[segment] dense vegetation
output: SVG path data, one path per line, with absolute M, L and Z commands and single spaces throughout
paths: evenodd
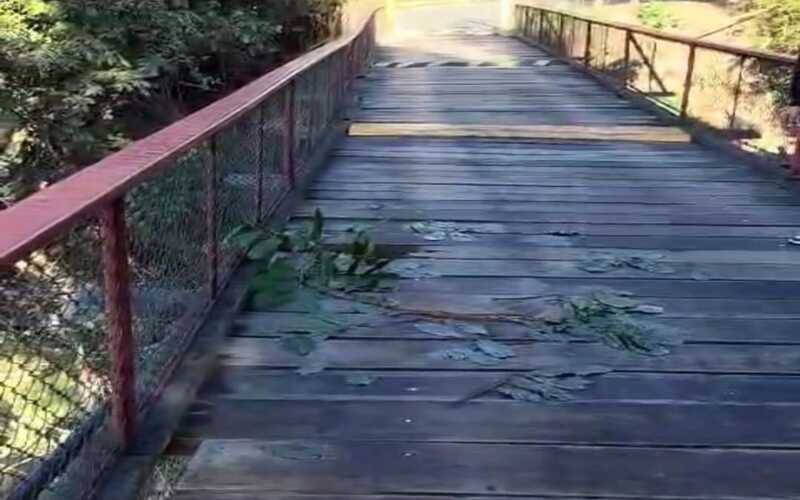
M 281 60 L 285 55 L 301 51 L 331 35 L 339 15 L 341 0 L 3 0 L 0 4 L 0 129 L 5 147 L 0 160 L 0 208 L 34 190 L 43 182 L 49 182 L 122 146 L 131 139 L 152 131 L 240 85 Z
M 772 50 L 795 54 L 800 48 L 800 0 L 752 0 L 749 7 L 755 9 L 769 9 L 769 14 L 758 17 L 758 30 L 765 46 Z
M 660 30 L 668 29 L 677 27 L 678 23 L 674 16 L 670 12 L 668 7 L 662 0 L 653 0 L 644 4 L 639 8 L 638 17 L 642 24 Z

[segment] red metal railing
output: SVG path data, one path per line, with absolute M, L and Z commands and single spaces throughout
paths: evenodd
M 749 148 L 772 151 L 788 146 L 790 139 L 781 123 L 780 111 L 786 101 L 796 60 L 786 55 L 726 45 L 621 23 L 607 21 L 563 11 L 518 4 L 515 10 L 516 33 L 538 43 L 558 55 L 570 59 L 596 74 L 612 79 L 619 87 L 639 94 L 683 119 L 691 119 L 723 132 L 730 138 Z
M 312 157 L 329 133 L 356 77 L 365 68 L 374 44 L 375 16 L 368 17 L 353 34 L 312 51 L 184 119 L 39 192 L 0 213 L 0 424 L 0 492 L 15 498 L 35 498 L 44 489 L 66 488 L 63 498 L 77 498 L 74 488 L 78 483 L 81 495 L 90 491 L 101 470 L 131 439 L 141 416 L 175 366 L 212 303 L 240 259 L 240 251 L 225 238 L 239 226 L 258 223 L 269 217 L 283 198 L 308 176 Z M 70 482 L 61 479 L 67 470 L 80 479 Z

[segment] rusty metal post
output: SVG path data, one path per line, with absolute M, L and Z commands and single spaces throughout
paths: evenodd
M 747 57 L 741 55 L 739 63 L 737 83 L 735 88 L 733 105 L 730 117 L 729 124 L 729 129 L 733 129 L 735 126 L 736 117 L 738 110 L 739 103 L 741 95 L 741 89 L 743 82 L 744 70 L 745 64 Z
M 525 12 L 524 24 L 525 34 L 528 38 L 532 38 L 533 32 L 533 12 L 531 8 L 526 7 L 524 12 Z
M 680 112 L 681 119 L 686 119 L 688 115 L 688 109 L 690 101 L 690 95 L 692 87 L 693 74 L 696 56 L 696 45 L 691 45 L 687 67 L 687 70 L 684 85 L 684 90 Z
M 123 447 L 128 445 L 132 442 L 136 428 L 137 403 L 136 405 L 135 342 L 133 335 L 128 242 L 123 199 L 117 199 L 102 209 L 101 220 L 103 243 L 103 268 L 105 295 L 105 310 L 107 325 L 107 340 L 111 357 L 111 387 L 110 404 L 113 430 Z
M 346 51 L 347 50 L 343 49 L 337 52 L 338 66 L 338 76 L 339 98 L 341 102 L 346 102 Z
M 587 68 L 591 68 L 591 53 L 592 35 L 592 31 L 593 23 L 587 21 L 587 30 L 585 50 L 584 57 L 584 63 Z
M 794 136 L 795 141 L 794 146 L 794 151 L 791 157 L 789 175 L 793 178 L 800 178 L 800 127 L 796 127 L 796 123 L 787 123 L 789 133 Z M 793 71 L 790 90 L 790 106 L 800 106 L 800 56 L 798 54 Z M 794 118 L 794 122 L 798 121 L 793 117 L 789 118 Z
M 630 30 L 625 30 L 625 46 L 623 74 L 623 87 L 627 89 L 631 74 L 631 50 L 632 34 Z
M 526 26 L 527 34 L 529 38 L 533 38 L 534 32 L 533 33 L 534 17 L 535 13 L 533 9 L 527 7 L 526 12 L 527 12 L 526 17 Z
M 254 221 L 256 224 L 261 220 L 262 214 L 264 190 L 263 188 L 264 176 L 264 171 L 266 167 L 264 164 L 264 137 L 265 133 L 264 129 L 265 125 L 265 121 L 264 104 L 260 104 L 259 107 L 258 130 L 258 135 L 257 186 L 257 190 L 256 211 Z
M 544 35 L 545 13 L 543 10 L 539 10 L 539 22 L 538 35 L 538 39 L 540 43 L 544 43 Z
M 295 188 L 296 181 L 295 162 L 295 152 L 294 148 L 295 138 L 295 81 L 293 80 L 286 86 L 283 111 L 284 119 L 284 136 L 283 159 L 283 171 L 287 178 L 291 189 Z
M 205 164 L 205 178 L 206 202 L 205 211 L 206 233 L 206 269 L 209 294 L 212 299 L 216 297 L 218 290 L 218 277 L 219 257 L 217 212 L 218 202 L 218 151 L 217 136 L 213 136 L 210 140 L 210 158 Z

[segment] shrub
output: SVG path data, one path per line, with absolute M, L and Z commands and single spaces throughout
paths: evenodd
M 6 0 L 0 3 L 0 117 L 13 125 L 0 160 L 0 207 L 37 189 L 40 183 L 52 181 L 119 148 L 131 139 L 149 133 L 264 71 L 288 45 L 292 51 L 302 50 L 331 34 L 328 28 L 339 12 L 340 0 Z
M 638 16 L 639 20 L 645 25 L 657 29 L 677 28 L 678 23 L 669 10 L 668 6 L 660 0 L 653 0 L 640 6 Z

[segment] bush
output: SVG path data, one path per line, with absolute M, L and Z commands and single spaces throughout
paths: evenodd
M 639 20 L 645 25 L 657 29 L 675 28 L 678 24 L 677 20 L 671 14 L 667 5 L 660 0 L 653 0 L 640 6 L 638 14 Z
M 3 0 L 0 7 L 0 118 L 13 125 L 0 161 L 0 207 L 36 190 L 42 182 L 50 182 L 121 147 L 132 138 L 149 133 L 256 76 L 275 63 L 283 50 L 300 51 L 328 36 L 340 7 L 340 0 Z
M 795 54 L 800 48 L 800 0 L 753 0 L 750 6 L 753 9 L 769 9 L 769 13 L 757 18 L 758 33 L 762 40 L 762 45 L 771 50 Z

